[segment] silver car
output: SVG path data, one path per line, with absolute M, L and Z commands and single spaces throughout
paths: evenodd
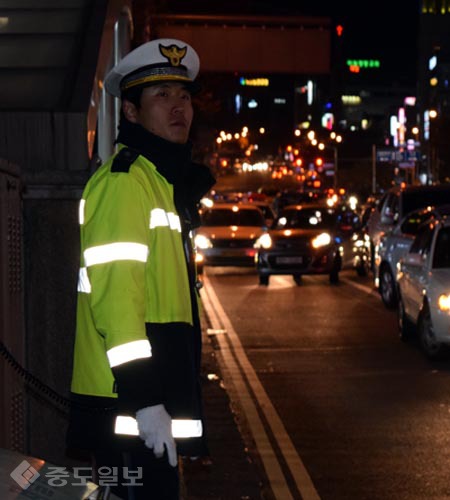
M 410 250 L 400 262 L 400 268 L 397 276 L 399 293 L 399 303 L 398 314 L 400 334 L 401 338 L 406 339 L 414 333 L 418 333 L 420 345 L 426 356 L 432 359 L 444 358 L 448 355 L 450 344 L 450 218 L 446 217 L 440 221 L 435 220 L 425 223 L 418 232 L 411 246 Z
M 450 197 L 450 184 L 442 184 L 438 185 L 427 185 L 399 187 L 395 187 L 386 192 L 376 206 L 371 212 L 366 225 L 367 232 L 369 236 L 371 245 L 371 255 L 372 265 L 374 265 L 375 256 L 380 240 L 381 236 L 389 231 L 401 221 L 405 215 L 412 211 L 429 206 L 435 206 L 449 203 Z
M 380 240 L 375 252 L 374 273 L 375 286 L 378 290 L 381 296 L 383 302 L 387 308 L 394 309 L 397 305 L 398 299 L 396 278 L 397 268 L 400 258 L 404 256 L 409 250 L 416 234 L 421 224 L 430 219 L 434 219 L 439 220 L 450 214 L 450 205 L 445 205 L 438 207 L 429 207 L 423 208 L 410 212 L 395 226 L 390 230 L 380 236 Z

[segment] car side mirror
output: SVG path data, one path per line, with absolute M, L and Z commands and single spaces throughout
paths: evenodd
M 390 213 L 386 213 L 381 216 L 381 223 L 390 225 L 394 224 L 395 220 L 394 218 L 394 214 Z
M 424 261 L 422 254 L 416 253 L 408 253 L 405 257 L 404 262 L 405 264 L 413 266 L 419 267 L 423 265 L 423 259 Z

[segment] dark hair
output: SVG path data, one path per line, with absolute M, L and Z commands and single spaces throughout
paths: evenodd
M 127 100 L 136 106 L 137 109 L 140 109 L 141 105 L 141 98 L 143 90 L 144 87 L 140 86 L 135 86 L 137 87 L 132 87 L 123 91 L 122 92 L 121 97 L 122 101 Z

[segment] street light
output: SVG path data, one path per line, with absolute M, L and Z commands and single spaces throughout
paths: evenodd
M 333 150 L 334 170 L 334 174 L 333 187 L 336 189 L 338 185 L 338 153 L 337 144 L 341 144 L 343 140 L 342 136 L 333 131 L 330 134 L 330 140 L 325 142 L 319 142 L 314 131 L 310 130 L 307 135 L 307 136 L 310 141 L 311 145 L 316 147 L 323 152 L 324 149 Z
M 338 150 L 336 145 L 332 145 L 334 146 L 330 146 L 333 148 L 334 158 L 334 188 L 336 189 L 338 185 Z M 336 143 L 340 144 L 342 141 L 342 136 L 337 134 L 334 134 L 332 138 Z
M 436 167 L 438 164 L 438 153 L 436 144 L 437 138 L 437 123 L 438 113 L 436 109 L 431 108 L 425 111 L 424 124 L 424 138 L 428 141 L 428 145 L 427 149 L 428 153 L 427 164 L 427 183 L 434 182 L 436 175 Z

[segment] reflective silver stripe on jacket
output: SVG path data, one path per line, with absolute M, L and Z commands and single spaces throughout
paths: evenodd
M 121 260 L 133 260 L 143 262 L 147 261 L 149 249 L 147 245 L 129 242 L 117 242 L 96 246 L 88 248 L 83 252 L 86 267 Z
M 78 292 L 90 294 L 91 292 L 91 286 L 88 275 L 87 274 L 87 267 L 83 267 L 79 269 L 78 286 L 77 290 Z
M 181 226 L 180 219 L 178 215 L 172 212 L 167 212 L 160 208 L 156 208 L 150 211 L 150 230 L 159 227 L 168 227 L 173 230 L 181 232 Z
M 83 253 L 86 266 L 79 269 L 78 292 L 91 294 L 91 285 L 86 268 L 94 265 L 108 263 L 123 260 L 132 260 L 146 263 L 149 252 L 148 246 L 140 243 L 122 242 L 117 242 L 88 248 Z
M 172 436 L 175 438 L 188 438 L 201 437 L 203 433 L 202 423 L 201 420 L 187 419 L 172 419 Z M 115 428 L 115 434 L 121 434 L 135 436 L 139 435 L 137 420 L 130 416 L 120 415 L 116 417 Z
M 168 227 L 181 233 L 181 227 L 180 220 L 178 215 L 172 212 L 167 212 L 161 208 L 156 208 L 151 210 L 150 215 L 150 229 L 153 229 L 157 227 Z M 79 205 L 79 224 L 83 226 L 85 219 L 85 208 L 86 200 L 81 198 Z
M 85 199 L 81 199 L 79 205 L 79 224 L 82 225 L 84 224 L 84 212 L 86 200 Z
M 149 340 L 144 339 L 126 343 L 112 348 L 107 351 L 107 355 L 111 369 L 112 368 L 137 359 L 148 358 L 152 356 L 151 346 Z

